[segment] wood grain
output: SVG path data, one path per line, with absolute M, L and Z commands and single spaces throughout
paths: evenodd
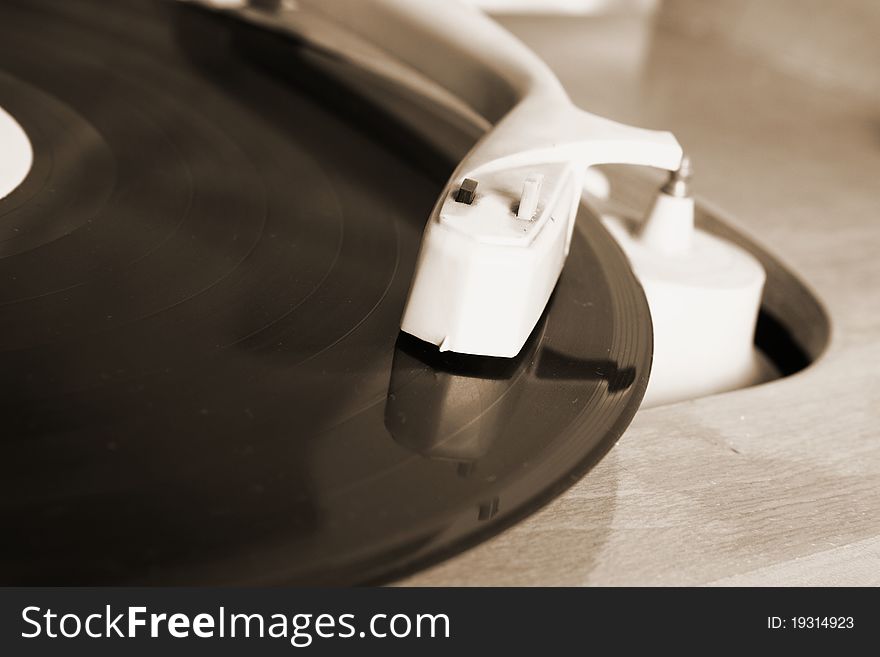
M 813 366 L 794 376 L 758 387 L 640 412 L 622 440 L 593 471 L 548 507 L 501 535 L 453 559 L 404 580 L 403 585 L 793 585 L 880 584 L 880 185 L 880 96 L 856 85 L 834 85 L 770 63 L 766 54 L 714 36 L 686 30 L 662 16 L 655 31 L 638 30 L 627 17 L 603 19 L 507 19 L 506 24 L 549 61 L 580 106 L 629 123 L 674 130 L 697 165 L 697 196 L 727 221 L 771 252 L 810 287 L 824 304 L 832 324 L 830 343 Z M 618 48 L 598 49 L 590 43 L 613 43 L 615 34 L 647 42 L 630 44 L 646 56 L 635 59 Z M 805 341 L 818 334 L 817 317 L 805 314 L 793 328 Z M 799 307 L 798 301 L 780 297 L 773 302 Z M 811 344 L 810 350 L 821 353 L 823 344 Z

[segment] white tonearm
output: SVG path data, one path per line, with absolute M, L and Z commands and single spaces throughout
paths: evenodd
M 456 168 L 428 219 L 401 329 L 444 350 L 483 355 L 511 357 L 519 352 L 539 319 L 562 270 L 568 251 L 587 166 L 605 163 L 623 163 L 677 170 L 683 153 L 672 134 L 624 126 L 575 108 L 554 74 L 534 53 L 483 13 L 459 2 L 424 0 L 323 1 L 305 4 L 332 14 L 349 29 L 375 43 L 453 93 L 494 124 Z
M 683 150 L 671 133 L 651 131 L 616 123 L 575 108 L 554 74 L 533 52 L 482 12 L 456 0 L 308 0 L 250 3 L 202 0 L 202 4 L 230 7 L 249 20 L 292 30 L 328 49 L 365 63 L 378 51 L 427 77 L 487 120 L 491 127 L 457 166 L 428 219 L 400 329 L 447 351 L 511 358 L 519 352 L 541 315 L 560 274 L 568 252 L 587 167 L 607 163 L 635 164 L 677 170 Z

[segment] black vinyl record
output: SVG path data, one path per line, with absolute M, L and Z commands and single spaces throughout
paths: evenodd
M 21 123 L 33 143 L 35 164 L 23 184 L 0 203 L 0 584 L 344 584 L 385 581 L 463 550 L 531 513 L 578 479 L 622 434 L 643 396 L 651 359 L 651 324 L 644 296 L 619 249 L 594 218 L 582 212 L 566 267 L 548 308 L 520 356 L 512 360 L 444 354 L 398 331 L 424 222 L 446 178 L 416 166 L 420 156 L 391 147 L 382 132 L 351 121 L 351 98 L 341 113 L 299 81 L 294 45 L 272 34 L 272 52 L 291 47 L 287 75 L 260 63 L 253 38 L 243 54 L 232 22 L 178 3 L 141 1 L 5 0 L 0 7 L 0 104 Z

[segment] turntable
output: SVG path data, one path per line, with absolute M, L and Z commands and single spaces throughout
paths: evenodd
M 709 516 L 707 496 L 725 461 L 681 470 L 717 448 L 751 454 L 754 420 L 764 426 L 793 381 L 824 349 L 831 333 L 826 312 L 798 277 L 719 210 L 693 198 L 691 172 L 721 189 L 711 150 L 683 121 L 647 103 L 579 97 L 578 64 L 558 52 L 545 63 L 527 44 L 567 29 L 550 17 L 528 31 L 515 16 L 499 24 L 467 3 L 433 1 L 287 2 L 12 0 L 0 6 L 0 140 L 5 146 L 0 178 L 0 323 L 3 405 L 2 581 L 7 584 L 349 584 L 390 582 L 409 574 L 411 583 L 608 583 L 643 576 L 646 571 L 619 569 L 623 556 L 595 566 L 609 544 L 617 555 L 652 526 L 638 510 L 660 485 L 670 524 L 687 533 L 688 518 Z M 740 409 L 776 389 L 761 421 Z M 665 461 L 655 469 L 626 469 L 630 459 Z M 555 546 L 567 557 L 549 566 L 540 555 Z M 674 444 L 686 425 L 698 446 Z M 628 439 L 586 477 L 625 432 Z M 598 114 L 675 132 L 633 127 Z M 622 514 L 608 506 L 632 495 Z M 553 534 L 543 542 L 524 538 L 529 532 Z M 600 21 L 586 29 L 619 30 Z M 692 571 L 671 582 L 700 580 Z M 807 480 L 797 471 L 791 489 Z

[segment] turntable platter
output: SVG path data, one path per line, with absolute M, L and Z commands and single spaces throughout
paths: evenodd
M 265 67 L 238 48 L 234 26 L 201 11 L 154 1 L 11 0 L 0 5 L 0 105 L 23 126 L 34 148 L 33 167 L 21 186 L 0 202 L 0 401 L 2 412 L 0 483 L 0 578 L 4 584 L 343 584 L 382 581 L 442 558 L 496 533 L 538 508 L 581 476 L 622 434 L 643 395 L 651 357 L 651 324 L 644 298 L 619 249 L 591 216 L 595 229 L 576 231 L 568 264 L 541 323 L 515 360 L 451 356 L 398 333 L 424 221 L 446 177 L 428 175 L 408 156 L 387 145 L 382 134 L 346 119 L 297 82 L 296 45 L 290 44 L 289 76 Z M 202 35 L 198 44 L 181 37 L 182 24 Z

